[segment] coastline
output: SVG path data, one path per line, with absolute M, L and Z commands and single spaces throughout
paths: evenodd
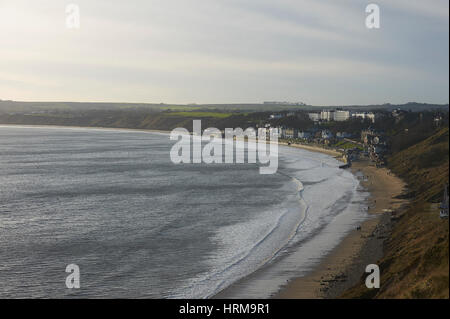
M 137 128 L 128 128 L 108 127 L 86 126 L 57 125 L 45 125 L 41 124 L 37 125 L 27 124 L 4 124 L 0 123 L 0 126 L 7 127 L 25 127 L 34 128 L 38 127 L 47 128 L 68 128 L 89 129 L 106 130 L 129 131 L 147 132 L 154 133 L 170 134 L 172 132 L 168 130 L 160 130 Z M 303 149 L 310 151 L 317 152 L 329 155 L 337 159 L 342 161 L 342 153 L 336 150 L 331 149 L 327 149 L 317 146 L 301 144 L 289 144 L 286 142 L 280 142 L 279 140 L 278 145 L 280 145 Z
M 342 153 L 336 150 L 331 149 L 327 149 L 317 146 L 293 143 L 289 144 L 285 142 L 278 142 L 279 146 L 280 145 L 291 147 L 298 148 L 314 152 L 322 153 L 328 155 L 329 155 L 337 159 L 342 161 Z
M 360 172 L 369 179 L 360 182 L 370 194 L 368 211 L 371 218 L 363 222 L 360 230 L 352 230 L 328 255 L 324 257 L 314 269 L 304 277 L 294 278 L 287 283 L 273 298 L 293 299 L 304 299 L 337 298 L 347 289 L 358 283 L 364 271 L 366 265 L 374 263 L 382 257 L 384 240 L 390 228 L 390 213 L 383 213 L 383 209 L 397 209 L 405 202 L 401 200 L 393 200 L 394 196 L 400 195 L 404 187 L 404 183 L 398 178 L 393 175 L 385 168 L 376 168 L 365 161 L 355 161 L 350 171 L 354 174 Z M 46 125 L 16 125 L 0 124 L 0 126 L 64 128 L 97 129 L 104 130 L 135 131 L 167 134 L 171 131 L 104 127 L 93 127 Z M 326 154 L 343 161 L 341 152 L 316 146 L 299 144 L 289 144 L 285 142 L 277 142 L 280 145 L 304 149 L 308 151 Z
M 319 264 L 312 272 L 303 277 L 293 279 L 273 297 L 279 299 L 320 299 L 337 298 L 346 290 L 357 284 L 364 273 L 366 266 L 377 262 L 383 255 L 384 240 L 388 236 L 391 226 L 391 214 L 382 210 L 399 210 L 407 201 L 393 198 L 401 194 L 405 186 L 404 182 L 385 168 L 378 168 L 370 165 L 367 160 L 353 162 L 351 170 L 353 174 L 359 173 L 366 177 L 361 182 L 362 186 L 366 188 L 369 193 L 369 207 L 368 211 L 370 218 L 362 223 L 360 230 L 352 230 Z
M 129 131 L 146 132 L 155 133 L 170 134 L 171 132 L 172 131 L 162 130 L 145 129 L 139 128 L 127 128 L 107 127 L 85 126 L 58 125 L 45 125 L 37 124 L 39 125 L 23 124 L 4 124 L 0 123 L 0 127 L 8 127 L 41 128 L 62 128 L 71 129 L 69 128 L 78 129 L 87 129 L 104 130 L 125 131 Z

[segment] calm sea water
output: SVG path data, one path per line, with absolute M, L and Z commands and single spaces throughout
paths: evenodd
M 228 297 L 266 297 L 275 292 L 286 279 L 307 272 L 328 251 L 336 245 L 345 233 L 366 216 L 361 210 L 366 194 L 359 192 L 359 181 L 349 172 L 338 169 L 339 162 L 328 156 L 285 147 L 280 149 L 280 161 L 278 174 L 260 176 L 258 166 L 251 164 L 224 165 L 188 164 L 175 165 L 170 161 L 169 152 L 174 142 L 163 134 L 129 131 L 42 127 L 38 128 L 0 126 L 0 298 L 34 297 L 49 298 L 55 297 L 190 298 L 209 298 L 239 280 L 241 284 Z M 67 264 L 76 264 L 80 267 L 81 289 L 66 289 Z M 259 269 L 260 276 L 247 276 Z

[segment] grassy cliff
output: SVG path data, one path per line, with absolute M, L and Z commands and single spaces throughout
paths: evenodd
M 442 198 L 443 188 L 449 177 L 449 133 L 448 127 L 439 130 L 421 142 L 407 148 L 389 157 L 389 166 L 392 171 L 406 181 L 409 189 L 406 195 L 411 201 L 409 207 L 402 211 L 398 220 L 394 223 L 391 236 L 386 243 L 384 256 L 379 262 L 381 277 L 380 289 L 367 289 L 364 284 L 365 274 L 361 279 L 361 283 L 343 294 L 343 298 L 449 298 L 449 225 L 448 220 L 440 220 L 438 203 Z

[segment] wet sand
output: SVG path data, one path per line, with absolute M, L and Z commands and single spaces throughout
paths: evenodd
M 328 149 L 318 146 L 309 145 L 301 144 L 289 144 L 285 142 L 279 142 L 279 145 L 289 146 L 292 147 L 299 148 L 315 152 L 318 152 L 326 154 L 334 157 L 340 160 L 342 159 L 342 153 L 338 151 L 332 149 Z
M 362 184 L 370 193 L 368 211 L 371 218 L 361 224 L 361 229 L 356 229 L 350 232 L 338 246 L 327 256 L 321 262 L 311 273 L 303 277 L 294 279 L 285 286 L 274 298 L 303 299 L 337 298 L 347 289 L 358 283 L 368 264 L 376 263 L 383 256 L 383 244 L 385 239 L 389 234 L 391 223 L 391 213 L 382 211 L 387 209 L 398 210 L 406 201 L 393 198 L 401 193 L 406 185 L 386 168 L 378 168 L 366 161 L 358 161 L 352 163 L 351 169 L 354 174 L 361 173 L 366 177 L 360 179 Z

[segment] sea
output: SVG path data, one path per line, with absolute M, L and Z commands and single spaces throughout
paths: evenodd
M 174 163 L 169 156 L 174 143 L 168 134 L 142 131 L 67 127 L 36 127 L 0 125 L 0 298 L 211 298 L 227 289 L 226 298 L 268 298 L 278 292 L 288 280 L 308 274 L 349 232 L 367 218 L 367 194 L 361 186 L 357 177 L 347 170 L 339 168 L 340 162 L 328 155 L 279 145 L 278 169 L 275 174 L 260 174 L 259 164 L 214 164 Z M 68 288 L 66 266 L 75 264 L 79 270 L 80 288 Z

